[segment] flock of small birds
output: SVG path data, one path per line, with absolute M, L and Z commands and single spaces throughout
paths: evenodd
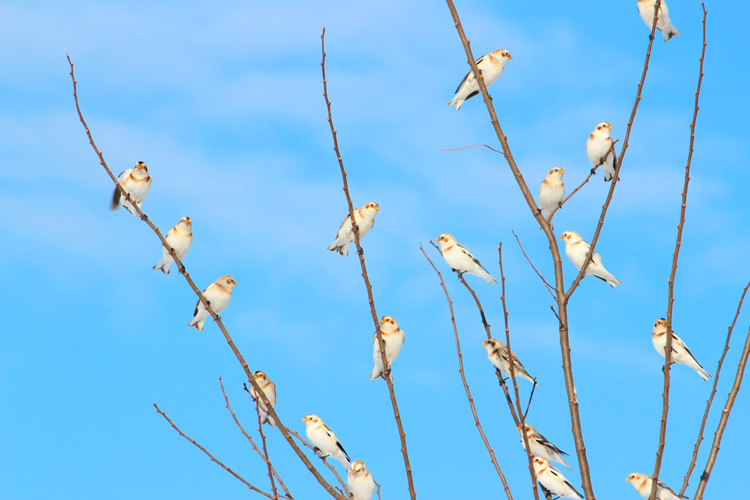
M 332 457 L 341 463 L 348 473 L 347 484 L 352 500 L 371 500 L 375 491 L 375 482 L 363 461 L 352 461 L 334 432 L 316 415 L 310 414 L 302 419 L 306 426 L 306 434 L 319 457 Z M 537 479 L 543 487 L 559 498 L 583 499 L 562 473 L 549 462 L 554 461 L 571 469 L 562 456 L 566 454 L 526 422 L 516 429 L 527 437 Z M 391 377 L 391 366 L 403 348 L 405 334 L 393 317 L 384 315 L 379 322 L 388 366 L 383 366 L 377 335 L 373 337 L 373 369 L 370 379 Z M 450 234 L 444 233 L 436 238 L 442 255 L 450 268 L 461 275 L 467 273 L 480 277 L 492 285 L 498 283 L 473 254 Z M 606 183 L 615 179 L 617 165 L 613 139 L 609 136 L 613 126 L 606 122 L 600 122 L 586 141 L 587 155 L 594 168 L 603 167 Z M 555 167 L 548 172 L 540 187 L 539 202 L 541 212 L 553 231 L 552 220 L 557 209 L 561 208 L 565 194 L 562 168 Z M 517 357 L 500 340 L 490 339 L 481 344 L 486 348 L 489 362 L 504 375 L 511 376 L 511 364 L 516 375 L 538 385 Z M 152 182 L 145 162 L 139 161 L 134 167 L 121 173 L 117 181 L 140 210 Z M 223 312 L 229 304 L 236 281 L 227 274 L 209 285 L 202 293 L 216 314 Z M 184 217 L 167 232 L 166 241 L 181 261 L 186 257 L 193 240 L 192 219 Z M 476 63 L 488 88 L 502 75 L 506 63 L 513 58 L 507 50 L 497 50 L 479 58 Z M 566 244 L 565 253 L 579 272 L 591 247 L 576 231 L 564 231 L 560 237 Z M 705 381 L 710 377 L 680 338 L 672 331 L 672 362 L 692 367 Z M 373 228 L 380 206 L 374 201 L 352 211 L 361 240 Z M 348 256 L 350 246 L 355 240 L 351 217 L 347 215 L 339 227 L 336 238 L 327 249 Z M 475 75 L 470 70 L 457 88 L 455 97 L 448 104 L 459 110 L 465 101 L 480 93 Z M 606 270 L 599 254 L 594 252 L 585 273 L 599 278 L 614 288 L 622 282 Z M 661 1 L 657 26 L 666 41 L 681 33 L 671 25 L 666 3 Z M 253 376 L 273 408 L 276 404 L 276 386 L 264 371 L 256 371 Z M 660 318 L 654 324 L 651 340 L 658 353 L 664 357 L 666 346 L 666 319 Z M 649 496 L 653 478 L 640 473 L 632 473 L 626 478 L 646 500 Z M 652 27 L 656 0 L 638 0 L 638 11 L 648 27 Z M 209 312 L 199 299 L 189 326 L 202 331 Z M 249 393 L 258 404 L 262 424 L 277 425 L 253 386 Z M 114 211 L 121 205 L 133 215 L 137 213 L 132 203 L 115 188 L 110 208 Z M 657 485 L 656 500 L 677 500 L 682 498 L 660 480 Z M 163 248 L 162 258 L 153 268 L 169 275 L 173 258 L 167 249 Z

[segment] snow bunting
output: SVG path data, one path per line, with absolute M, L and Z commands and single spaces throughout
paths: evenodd
M 174 251 L 181 262 L 187 254 L 191 246 L 193 238 L 192 229 L 192 220 L 188 217 L 183 217 L 180 222 L 169 230 L 165 239 L 167 243 Z M 154 270 L 159 269 L 165 274 L 169 274 L 171 265 L 174 260 L 170 253 L 166 248 L 162 246 L 163 251 L 163 255 L 161 259 L 153 268 Z
M 650 495 L 653 483 L 652 477 L 639 473 L 632 473 L 627 477 L 626 481 L 632 484 L 643 498 L 647 500 Z M 660 479 L 657 483 L 656 500 L 678 500 L 688 497 L 681 496 L 677 494 L 663 482 Z
M 580 271 L 590 247 L 588 243 L 583 240 L 579 234 L 573 231 L 566 231 L 559 237 L 566 242 L 565 253 L 577 269 Z M 592 275 L 606 282 L 613 288 L 622 283 L 605 269 L 600 256 L 596 251 L 591 257 L 591 261 L 586 269 L 586 275 Z
M 543 457 L 537 456 L 533 460 L 533 464 L 537 479 L 540 484 L 554 495 L 560 498 L 568 498 L 582 500 L 581 496 L 559 470 L 550 464 L 549 460 Z
M 602 166 L 605 173 L 604 181 L 609 182 L 614 178 L 617 159 L 613 147 L 614 142 L 610 136 L 610 131 L 613 127 L 608 122 L 601 122 L 596 127 L 587 140 L 586 145 L 587 154 L 590 161 L 595 167 Z
M 507 347 L 500 341 L 495 339 L 488 339 L 481 344 L 486 348 L 489 359 L 493 365 L 503 373 L 511 377 L 509 356 Z M 530 376 L 516 356 L 511 351 L 510 356 L 513 361 L 514 374 L 518 377 L 522 377 L 536 384 L 532 376 Z
M 364 461 L 356 461 L 352 463 L 352 468 L 347 477 L 347 486 L 351 494 L 350 500 L 371 500 L 375 492 L 375 483 L 373 478 L 367 469 Z
M 564 171 L 561 167 L 555 167 L 548 172 L 540 187 L 539 202 L 540 207 L 551 227 L 554 230 L 552 222 L 552 211 L 560 205 L 565 195 L 565 187 L 562 178 Z
M 467 273 L 475 275 L 484 279 L 491 285 L 497 282 L 471 253 L 467 248 L 457 243 L 454 237 L 448 233 L 444 233 L 435 239 L 439 244 L 441 249 L 441 253 L 445 260 L 452 269 L 460 274 Z
M 218 315 L 227 307 L 232 296 L 232 290 L 237 284 L 232 276 L 227 275 L 218 279 L 207 287 L 203 292 L 205 298 L 214 312 Z M 194 312 L 194 317 L 188 326 L 195 327 L 199 330 L 203 330 L 205 321 L 209 314 L 203 303 L 199 299 Z
M 681 33 L 670 22 L 668 9 L 665 0 L 661 0 L 656 28 L 662 32 L 665 42 L 669 41 L 672 37 Z M 650 30 L 653 26 L 656 0 L 638 0 L 637 4 L 638 10 L 643 20 Z
M 330 456 L 341 462 L 348 472 L 352 470 L 351 464 L 351 460 L 338 439 L 333 432 L 317 415 L 311 414 L 301 420 L 306 423 L 306 435 L 315 448 L 317 454 L 323 458 Z
M 405 338 L 405 333 L 400 328 L 395 319 L 389 316 L 383 316 L 380 321 L 381 326 L 380 328 L 385 346 L 386 359 L 388 363 L 388 368 L 385 374 L 390 374 L 390 369 L 391 365 L 401 351 Z M 374 336 L 373 349 L 374 368 L 369 379 L 374 379 L 383 376 L 384 371 L 377 333 Z
M 564 460 L 561 455 L 568 455 L 561 450 L 539 433 L 534 427 L 526 423 L 523 425 L 525 429 L 528 442 L 531 449 L 530 451 L 532 455 L 542 457 L 562 464 L 572 470 L 572 469 Z M 522 436 L 521 442 L 524 449 L 527 449 Z M 521 432 L 521 426 L 516 428 Z
M 476 61 L 477 66 L 481 73 L 486 87 L 488 88 L 499 78 L 503 71 L 506 62 L 512 58 L 510 54 L 507 50 L 496 50 L 488 54 L 481 57 Z M 457 88 L 455 97 L 447 105 L 455 105 L 458 111 L 465 100 L 472 98 L 480 92 L 477 80 L 471 69 L 469 71 Z
M 146 162 L 138 161 L 134 168 L 123 171 L 118 178 L 118 182 L 136 204 L 140 208 L 150 188 L 152 180 L 148 172 Z M 132 215 L 137 215 L 134 207 L 119 191 L 115 186 L 110 207 L 111 210 L 116 210 L 121 205 L 127 209 Z
M 254 374 L 254 378 L 257 384 L 258 384 L 268 400 L 272 408 L 275 408 L 276 400 L 276 386 L 268 377 L 266 373 L 262 371 L 256 371 Z M 252 385 L 250 393 L 253 400 L 257 402 L 261 419 L 261 424 L 267 423 L 272 426 L 276 426 L 274 419 L 267 413 L 265 404 L 260 396 Z
M 672 363 L 683 364 L 692 368 L 707 382 L 710 375 L 698 362 L 686 345 L 674 331 L 672 331 L 671 356 Z M 652 335 L 652 340 L 654 347 L 661 356 L 665 358 L 666 342 L 666 318 L 658 318 L 654 325 Z
M 354 210 L 354 219 L 359 231 L 360 241 L 370 231 L 373 226 L 380 206 L 374 202 L 369 202 L 362 207 Z M 351 217 L 347 215 L 340 226 L 335 240 L 327 249 L 331 251 L 337 251 L 344 256 L 348 256 L 350 244 L 355 240 L 351 221 Z

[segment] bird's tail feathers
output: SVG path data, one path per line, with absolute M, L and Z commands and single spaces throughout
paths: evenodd
M 164 274 L 170 274 L 171 263 L 173 262 L 169 261 L 166 261 L 164 258 L 158 262 L 153 268 L 153 270 L 157 270 L 157 269 L 161 270 Z
M 455 105 L 457 111 L 460 110 L 461 105 L 463 104 L 464 100 L 457 95 L 447 104 L 451 106 Z
M 343 256 L 348 256 L 349 250 L 349 244 L 340 245 L 336 245 L 336 242 L 335 242 L 328 247 L 329 252 L 330 251 L 334 251 L 339 253 Z

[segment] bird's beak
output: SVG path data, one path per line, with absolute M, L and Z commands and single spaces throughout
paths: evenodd
M 564 174 L 565 173 L 564 169 L 561 168 L 560 170 L 561 174 Z
M 608 127 L 610 130 L 614 128 L 613 127 L 610 123 L 610 125 L 608 125 Z
M 558 238 L 563 239 L 564 239 L 564 235 L 562 235 Z
M 512 59 L 512 57 L 509 53 L 508 58 L 511 59 Z
M 307 421 L 307 417 L 305 417 L 300 421 L 306 422 Z

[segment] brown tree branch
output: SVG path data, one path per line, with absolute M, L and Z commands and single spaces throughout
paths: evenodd
M 337 134 L 332 121 L 331 103 L 328 96 L 325 63 L 326 56 L 325 47 L 325 27 L 321 35 L 322 55 L 321 63 L 324 94 L 328 115 L 327 120 L 329 124 L 334 144 L 334 148 L 341 171 L 343 182 L 343 188 L 346 198 L 356 246 L 362 271 L 362 276 L 366 287 L 371 313 L 374 323 L 384 370 L 388 370 L 389 365 L 385 352 L 385 343 L 383 339 L 372 293 L 372 287 L 368 275 L 363 251 L 361 244 L 359 230 L 354 219 L 354 210 L 348 187 L 347 176 L 337 140 Z M 401 443 L 401 447 L 408 484 L 408 488 L 411 500 L 416 500 L 416 491 L 414 485 L 405 434 L 395 393 L 393 378 L 385 372 L 383 378 L 387 384 Z
M 471 410 L 476 426 L 484 444 L 491 458 L 491 460 L 502 483 L 506 494 L 509 500 L 513 499 L 508 483 L 500 467 L 494 452 L 482 428 L 470 389 L 465 376 L 459 337 L 458 336 L 453 304 L 441 273 L 440 272 L 426 253 L 420 243 L 420 249 L 429 263 L 438 275 L 439 279 L 447 300 L 450 312 L 459 365 L 459 372 L 462 382 Z M 537 500 L 539 496 L 535 496 Z
M 306 467 L 329 494 L 338 500 L 346 500 L 331 485 L 327 483 L 290 436 L 288 430 L 283 424 L 260 387 L 255 380 L 247 363 L 233 341 L 220 318 L 213 310 L 198 287 L 197 287 L 182 263 L 177 257 L 174 251 L 167 243 L 165 238 L 160 231 L 140 209 L 136 203 L 132 204 L 139 217 L 151 228 L 174 259 L 179 271 L 185 278 L 189 285 L 196 294 L 218 326 L 231 349 L 240 363 L 249 382 L 256 390 L 266 406 L 269 414 L 277 423 L 277 427 L 292 448 Z M 116 188 L 130 200 L 130 198 L 119 183 L 107 165 L 101 152 L 96 145 L 89 128 L 83 117 L 79 104 L 77 92 L 77 82 L 74 75 L 74 65 L 68 55 L 68 60 L 70 67 L 70 75 L 73 83 L 74 97 L 77 112 L 91 145 L 98 157 L 102 166 L 115 184 Z
M 312 450 L 316 456 L 318 456 L 326 466 L 334 475 L 342 486 L 347 498 L 350 496 L 346 485 L 342 478 L 340 477 L 335 468 L 331 463 L 327 461 L 325 457 L 318 454 L 318 449 L 314 446 L 301 437 L 297 432 L 290 430 L 290 434 L 297 438 L 304 446 Z
M 526 253 L 523 247 L 517 234 L 513 230 L 512 233 L 516 239 L 520 249 L 528 262 L 532 268 L 538 276 L 542 281 L 550 295 L 552 296 L 553 300 L 557 300 L 557 298 L 552 291 L 553 287 L 549 284 L 541 273 L 537 269 Z
M 660 432 L 654 469 L 650 500 L 655 500 L 659 474 L 665 446 L 667 421 L 668 417 L 670 385 L 670 369 L 672 350 L 672 321 L 674 298 L 674 287 L 685 220 L 691 163 L 694 150 L 695 130 L 699 108 L 699 99 L 703 76 L 703 67 L 705 58 L 706 40 L 706 20 L 707 12 L 703 3 L 702 5 L 703 11 L 703 39 L 702 52 L 699 61 L 699 75 L 695 97 L 694 111 L 690 129 L 689 151 L 685 169 L 684 184 L 675 247 L 670 275 L 668 282 L 668 303 L 666 317 L 666 330 L 665 363 L 663 369 L 664 376 L 663 405 L 660 426 Z M 655 27 L 658 16 L 658 10 L 661 0 L 656 0 L 654 25 Z
M 485 144 L 478 144 L 476 145 L 472 145 L 458 148 L 448 149 L 441 149 L 440 151 L 450 152 L 452 151 L 456 151 L 477 147 L 485 147 L 497 153 L 502 154 L 504 154 L 502 152 L 495 149 Z

